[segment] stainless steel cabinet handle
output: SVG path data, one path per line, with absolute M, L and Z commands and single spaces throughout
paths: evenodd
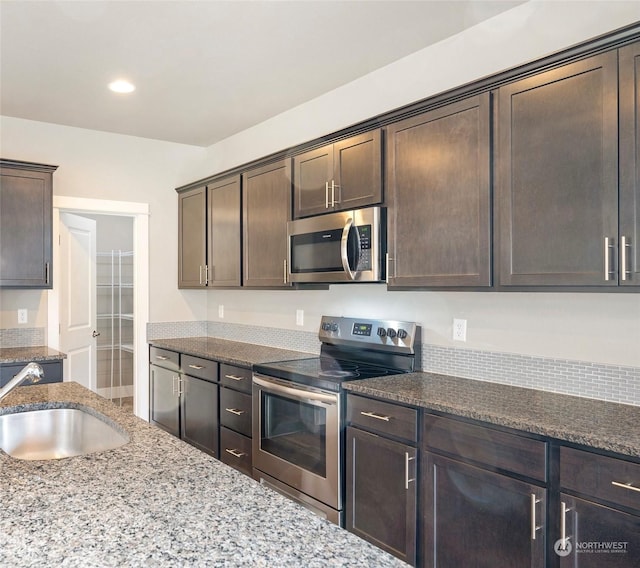
M 287 259 L 284 259 L 283 264 L 283 280 L 284 284 L 287 284 Z
M 566 536 L 566 515 L 571 509 L 567 507 L 566 502 L 561 502 L 561 542 L 562 542 L 560 550 L 566 550 L 568 538 L 570 538 Z
M 612 481 L 611 484 L 617 487 L 621 488 L 626 489 L 640 493 L 640 487 L 638 487 L 634 486 L 631 482 L 627 483 L 618 482 L 616 481 Z
M 340 186 L 336 186 L 334 180 L 332 180 L 331 185 L 331 207 L 335 207 L 336 203 L 337 203 L 335 197 L 335 188 Z
M 329 182 L 327 181 L 325 185 L 325 208 L 328 209 L 329 207 L 329 199 L 328 194 L 329 196 L 329 190 L 328 186 Z
M 172 394 L 180 396 L 179 395 L 179 387 L 180 386 L 176 387 L 176 383 L 179 379 L 179 377 L 175 376 L 172 376 Z
M 364 416 L 365 416 L 379 420 L 389 422 L 391 417 L 389 416 L 380 415 L 373 412 L 367 411 L 368 412 L 362 411 L 359 413 Z
M 166 356 L 156 355 L 156 359 L 163 361 L 170 359 Z
M 245 411 L 237 409 L 231 408 L 225 408 L 226 411 L 239 416 L 245 413 Z
M 225 452 L 230 454 L 237 458 L 240 458 L 246 455 L 245 453 L 241 452 L 238 451 L 238 450 L 226 448 L 225 451 Z
M 604 237 L 604 281 L 611 281 L 611 275 L 615 273 L 611 268 L 611 250 L 614 246 L 610 241 L 612 240 L 608 237 Z
M 237 381 L 245 380 L 243 379 L 246 377 L 241 377 L 234 375 L 227 375 L 229 374 L 225 375 L 225 378 L 231 379 Z
M 51 263 L 47 262 L 45 264 L 45 283 L 48 284 L 50 283 L 50 264 Z
M 206 367 L 198 365 L 190 364 L 189 363 L 188 367 L 193 369 L 200 370 L 205 368 Z
M 631 249 L 631 245 L 627 241 L 627 236 L 620 236 L 620 277 L 622 281 L 627 281 L 627 275 L 630 275 L 630 272 L 627 268 L 627 248 Z
M 531 540 L 536 540 L 536 532 L 542 528 L 542 525 L 536 525 L 536 505 L 542 501 L 536 498 L 536 496 L 533 492 L 530 497 L 531 497 Z
M 201 285 L 203 284 L 202 273 L 202 265 L 200 265 L 199 268 L 199 284 Z
M 408 452 L 405 452 L 405 490 L 408 490 L 409 486 L 409 483 L 415 481 L 415 478 L 409 478 L 409 461 L 414 460 L 415 460 L 415 457 L 410 457 Z

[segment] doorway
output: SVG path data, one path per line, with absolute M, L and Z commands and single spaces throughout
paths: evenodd
M 67 212 L 95 221 L 97 226 L 96 251 L 96 289 L 93 295 L 96 315 L 95 337 L 90 338 L 95 342 L 97 363 L 93 372 L 96 376 L 95 391 L 106 398 L 113 399 L 115 403 L 131 407 L 136 415 L 148 421 L 149 407 L 146 332 L 149 311 L 148 238 L 148 204 L 123 202 L 54 196 L 54 242 L 59 241 L 64 228 L 61 216 Z M 49 292 L 48 311 L 48 329 L 49 345 L 65 353 L 64 336 L 60 333 L 63 316 L 68 307 L 64 298 L 63 275 L 60 270 L 54 270 L 53 289 Z M 60 247 L 54 247 L 54 266 L 62 267 Z

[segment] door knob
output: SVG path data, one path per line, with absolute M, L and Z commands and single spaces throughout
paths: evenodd
M 92 337 L 97 337 L 101 335 L 100 332 L 98 332 L 94 330 L 92 334 Z

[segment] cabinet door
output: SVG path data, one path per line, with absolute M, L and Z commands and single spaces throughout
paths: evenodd
M 206 187 L 200 187 L 179 194 L 179 227 L 178 260 L 179 264 L 178 277 L 178 288 L 193 288 L 206 286 L 206 220 L 207 213 L 206 202 Z
M 346 525 L 346 529 L 411 564 L 415 565 L 416 557 L 416 490 L 417 450 L 410 446 L 386 439 L 348 426 L 347 435 Z
M 0 287 L 43 288 L 52 288 L 51 264 L 52 260 L 52 174 L 48 172 L 16 169 L 3 166 L 0 170 Z
M 546 489 L 432 454 L 427 454 L 424 471 L 424 518 L 425 565 L 434 568 L 494 568 L 499 567 L 524 568 L 544 566 L 545 544 Z
M 637 568 L 640 564 L 640 517 L 621 512 L 610 508 L 563 494 L 561 494 L 561 503 L 565 503 L 565 535 L 559 534 L 559 538 L 554 544 L 554 550 L 560 558 L 560 568 Z M 564 547 L 561 538 L 564 536 L 567 540 Z
M 560 285 L 590 286 L 617 285 L 616 258 L 618 227 L 618 153 L 617 52 L 613 51 L 571 64 L 518 81 L 499 89 L 499 145 L 497 150 L 498 192 L 496 204 L 499 232 L 499 284 L 508 286 L 521 285 L 539 286 Z
M 326 188 L 333 178 L 333 145 L 328 145 L 293 157 L 294 171 L 294 218 L 303 217 L 316 214 L 325 213 L 332 210 L 329 206 L 329 194 Z
M 490 101 L 488 93 L 391 125 L 388 129 L 387 167 L 388 177 L 387 186 L 389 210 L 389 286 L 491 286 L 490 165 Z
M 181 438 L 196 447 L 216 457 L 218 456 L 218 384 L 205 380 L 182 374 L 181 399 Z
M 619 53 L 620 91 L 619 95 L 620 107 L 620 245 L 620 284 L 626 286 L 640 286 L 640 42 L 622 48 Z
M 375 130 L 338 142 L 334 144 L 334 169 L 333 180 L 335 185 L 329 196 L 333 204 L 332 210 L 343 210 L 357 208 L 382 203 L 382 130 Z
M 291 170 L 290 159 L 282 161 L 249 171 L 243 174 L 243 214 L 244 286 L 253 287 L 282 287 L 289 286 L 286 275 L 287 243 L 286 223 L 291 219 Z
M 208 272 L 207 285 L 215 287 L 241 286 L 241 236 L 240 175 L 217 181 L 208 186 Z
M 154 365 L 150 365 L 150 419 L 152 423 L 172 434 L 176 436 L 180 436 L 179 388 L 178 384 L 179 380 L 179 376 L 176 372 Z

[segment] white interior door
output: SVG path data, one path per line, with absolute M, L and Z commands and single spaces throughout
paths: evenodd
M 64 380 L 77 382 L 96 392 L 96 357 L 97 343 L 95 335 L 96 327 L 96 221 L 68 213 L 60 213 L 60 220 L 60 317 L 60 350 L 67 354 Z

